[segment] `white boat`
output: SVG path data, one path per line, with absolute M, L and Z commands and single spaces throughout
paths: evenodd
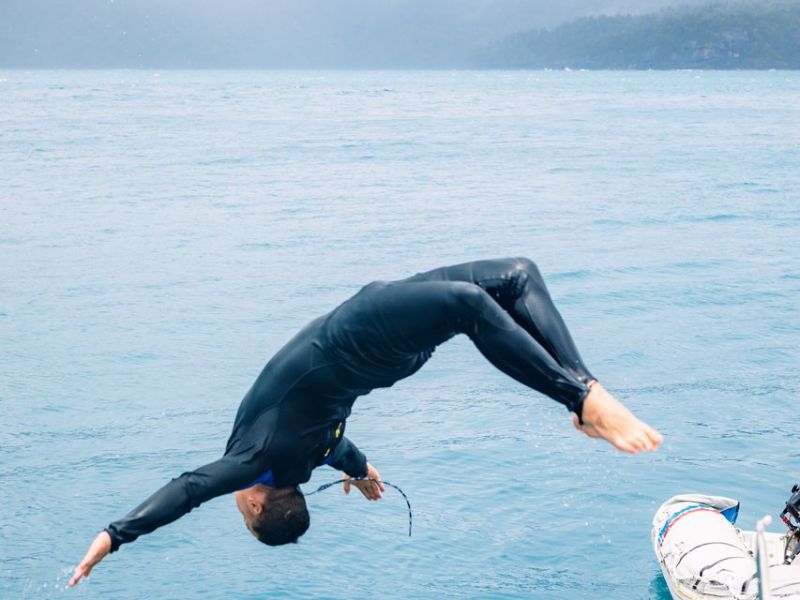
M 759 522 L 760 532 L 740 530 L 734 526 L 739 510 L 739 502 L 730 498 L 692 494 L 676 496 L 663 503 L 654 516 L 651 536 L 656 556 L 673 599 L 678 600 L 718 600 L 722 598 L 738 600 L 800 600 L 800 559 L 797 552 L 800 535 L 800 487 L 796 486 L 781 516 L 790 530 L 783 534 L 765 532 Z M 762 520 L 768 524 L 771 519 Z

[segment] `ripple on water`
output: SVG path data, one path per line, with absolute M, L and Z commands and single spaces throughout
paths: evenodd
M 563 408 L 495 372 L 465 336 L 451 341 L 412 379 L 358 399 L 347 433 L 385 475 L 408 493 L 414 509 L 414 537 L 406 538 L 405 506 L 397 493 L 371 504 L 335 489 L 309 499 L 313 526 L 300 545 L 271 552 L 250 539 L 231 500 L 217 500 L 113 555 L 77 593 L 90 597 L 138 598 L 389 597 L 628 598 L 669 599 L 647 540 L 652 514 L 665 498 L 689 490 L 739 497 L 743 524 L 783 506 L 797 458 L 795 365 L 799 362 L 797 181 L 798 82 L 784 73 L 696 73 L 427 72 L 64 72 L 18 72 L 4 81 L 2 173 L 12 173 L 2 205 L 0 339 L 0 557 L 2 598 L 43 598 L 64 595 L 65 566 L 76 562 L 96 530 L 133 508 L 161 484 L 220 455 L 240 400 L 271 354 L 309 319 L 328 310 L 368 281 L 400 277 L 444 264 L 492 256 L 529 256 L 537 262 L 591 369 L 667 436 L 657 455 L 624 457 L 575 433 Z M 332 470 L 321 468 L 305 489 L 334 478 Z

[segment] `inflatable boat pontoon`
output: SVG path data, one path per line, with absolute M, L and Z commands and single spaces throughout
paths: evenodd
M 718 600 L 722 598 L 738 600 L 800 600 L 800 486 L 796 485 L 780 517 L 790 530 L 783 534 L 764 532 L 771 519 L 767 517 L 759 522 L 755 531 L 743 531 L 734 526 L 739 510 L 739 502 L 729 498 L 690 494 L 676 496 L 663 503 L 653 518 L 652 540 L 656 556 L 672 596 L 676 600 Z

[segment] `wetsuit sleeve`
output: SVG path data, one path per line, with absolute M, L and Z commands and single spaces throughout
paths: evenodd
M 343 437 L 337 445 L 332 453 L 332 457 L 328 464 L 337 469 L 344 472 L 352 477 L 365 477 L 367 474 L 367 458 L 347 437 Z
M 259 476 L 259 467 L 249 464 L 245 465 L 227 457 L 223 457 L 194 471 L 184 473 L 165 485 L 123 518 L 110 524 L 106 529 L 112 540 L 111 552 L 116 551 L 121 544 L 134 541 L 140 536 L 176 520 L 209 499 L 232 492 L 245 486 Z

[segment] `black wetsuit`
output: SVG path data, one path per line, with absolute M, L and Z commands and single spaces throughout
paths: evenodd
M 114 549 L 175 520 L 207 500 L 261 482 L 278 488 L 307 482 L 314 468 L 326 463 L 353 476 L 366 475 L 366 457 L 342 433 L 355 399 L 377 388 L 388 387 L 417 371 L 431 356 L 436 346 L 461 333 L 468 335 L 482 353 L 497 368 L 527 386 L 545 394 L 579 414 L 592 376 L 584 365 L 534 263 L 524 258 L 481 261 L 441 268 L 398 281 L 370 283 L 331 312 L 310 322 L 269 361 L 241 403 L 223 458 L 172 480 L 122 519 L 107 527 Z

